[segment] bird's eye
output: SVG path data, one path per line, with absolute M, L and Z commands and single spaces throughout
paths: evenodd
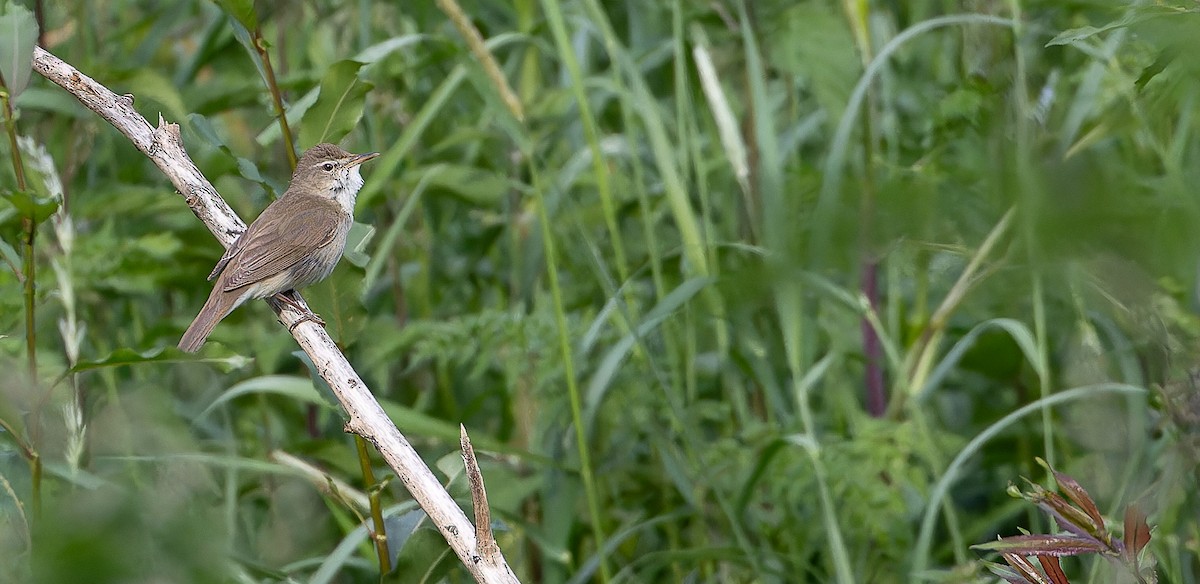
M 333 162 L 327 162 L 322 165 L 322 169 L 326 171 L 326 172 L 330 172 L 334 170 L 335 166 Z

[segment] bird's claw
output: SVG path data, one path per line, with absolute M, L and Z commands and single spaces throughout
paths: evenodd
M 312 322 L 320 326 L 324 327 L 326 324 L 321 317 L 310 311 L 305 311 L 297 321 L 288 326 L 289 332 L 294 332 L 294 329 L 302 323 L 308 321 Z
M 293 332 L 296 327 L 302 323 L 308 321 L 323 327 L 327 325 L 324 320 L 301 303 L 294 295 L 294 290 L 276 294 L 275 298 L 281 302 L 290 306 L 301 313 L 301 317 L 296 321 L 287 327 L 289 332 Z

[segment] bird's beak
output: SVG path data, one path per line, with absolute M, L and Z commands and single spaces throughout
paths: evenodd
M 380 156 L 380 153 L 376 152 L 356 155 L 349 160 L 347 166 L 349 167 L 353 167 Z

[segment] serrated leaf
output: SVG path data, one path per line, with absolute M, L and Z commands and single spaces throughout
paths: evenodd
M 35 225 L 41 224 L 57 210 L 59 205 L 57 201 L 51 198 L 38 196 L 27 191 L 7 191 L 0 195 L 9 201 L 22 217 L 32 219 Z
M 218 5 L 222 8 L 224 12 L 239 22 L 248 30 L 254 30 L 257 26 L 257 15 L 254 9 L 254 0 L 217 0 Z
M 31 73 L 33 51 L 38 37 L 38 26 L 32 13 L 22 5 L 11 2 L 6 3 L 4 13 L 0 17 L 0 72 L 11 96 L 14 98 L 20 94 L 28 84 Z
M 366 93 L 374 86 L 359 79 L 357 74 L 363 63 L 344 59 L 331 65 L 321 82 L 317 101 L 305 114 L 301 121 L 300 136 L 300 146 L 306 149 L 318 143 L 339 141 L 355 127 L 362 115 Z

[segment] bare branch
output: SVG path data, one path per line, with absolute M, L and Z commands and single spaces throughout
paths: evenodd
M 331 387 L 350 418 L 344 428 L 374 444 L 413 497 L 428 515 L 477 582 L 518 582 L 500 552 L 494 554 L 495 562 L 480 562 L 474 527 L 409 443 L 387 416 L 366 386 L 322 327 L 307 321 L 295 326 L 292 335 L 311 359 L 318 373 Z M 178 125 L 164 122 L 161 117 L 156 129 L 133 109 L 131 99 L 116 94 L 38 46 L 34 54 L 33 70 L 65 89 L 127 136 L 135 146 L 155 163 L 183 196 L 186 203 L 225 247 L 230 246 L 245 227 L 191 160 L 183 148 Z M 285 326 L 290 327 L 302 320 L 301 313 L 286 305 L 269 302 Z
M 491 528 L 491 516 L 482 474 L 471 443 L 464 425 L 460 424 L 460 446 L 471 493 L 475 519 L 476 538 L 478 551 L 485 561 L 492 563 L 503 560 Z

